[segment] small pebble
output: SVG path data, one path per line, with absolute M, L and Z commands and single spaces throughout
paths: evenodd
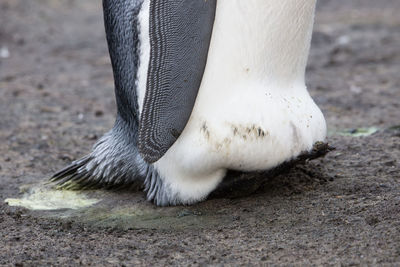
M 104 112 L 101 110 L 97 110 L 96 109 L 95 114 L 96 117 L 100 117 L 104 115 Z
M 2 46 L 0 49 L 0 58 L 1 58 L 5 59 L 10 57 L 10 54 L 9 50 L 6 46 Z
M 87 139 L 90 140 L 97 140 L 98 138 L 99 137 L 95 134 L 89 134 L 88 136 L 87 134 Z

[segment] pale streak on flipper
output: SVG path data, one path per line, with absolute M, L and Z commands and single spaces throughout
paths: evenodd
M 145 161 L 152 163 L 161 158 L 177 139 L 189 120 L 201 82 L 206 64 L 215 16 L 216 6 L 216 0 L 152 0 L 150 4 L 150 43 L 151 49 L 145 97 L 139 125 L 139 150 Z

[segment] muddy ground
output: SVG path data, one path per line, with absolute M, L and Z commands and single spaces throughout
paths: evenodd
M 0 5 L 0 265 L 31 266 L 48 264 L 67 265 L 133 265 L 169 264 L 218 265 L 279 264 L 352 265 L 377 264 L 400 265 L 400 0 L 321 0 L 318 5 L 315 32 L 307 75 L 310 92 L 325 114 L 329 127 L 329 142 L 337 148 L 325 158 L 313 161 L 267 181 L 259 191 L 249 196 L 234 199 L 224 198 L 210 200 L 192 207 L 156 208 L 145 202 L 141 193 L 90 192 L 91 196 L 104 199 L 96 209 L 72 212 L 65 210 L 47 213 L 9 206 L 3 200 L 22 196 L 21 188 L 33 187 L 48 178 L 50 174 L 87 152 L 98 137 L 112 126 L 115 112 L 112 75 L 102 24 L 101 1 L 54 0 L 1 0 Z

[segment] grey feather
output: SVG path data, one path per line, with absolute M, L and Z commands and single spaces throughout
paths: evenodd
M 142 4 L 143 0 L 103 0 L 104 21 L 109 51 L 113 70 L 115 85 L 115 93 L 118 111 L 119 114 L 123 120 L 132 125 L 134 131 L 138 129 L 139 117 L 136 86 L 137 73 L 139 62 L 139 37 L 138 17 Z
M 136 134 L 132 131 L 122 118 L 118 117 L 115 126 L 98 141 L 94 146 L 92 152 L 88 155 L 74 162 L 69 166 L 54 175 L 50 180 L 57 181 L 61 188 L 72 189 L 109 188 L 114 188 L 123 186 L 126 188 L 142 188 L 146 177 L 146 173 L 148 165 L 141 157 L 136 147 L 133 144 L 137 138 Z

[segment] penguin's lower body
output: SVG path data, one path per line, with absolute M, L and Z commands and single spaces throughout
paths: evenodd
M 291 88 L 290 93 L 273 89 L 267 90 L 263 84 L 253 84 L 247 88 L 248 94 L 244 94 L 240 84 L 225 87 L 230 90 L 225 94 L 220 90 L 211 100 L 206 90 L 200 92 L 194 109 L 190 119 L 183 132 L 176 142 L 162 158 L 153 165 L 166 187 L 171 192 L 167 195 L 174 196 L 178 203 L 189 204 L 206 198 L 221 182 L 228 170 L 251 171 L 269 170 L 306 152 L 311 151 L 315 143 L 325 140 L 326 134 L 325 120 L 321 112 L 309 95 L 305 87 Z M 209 86 L 210 91 L 214 90 Z

